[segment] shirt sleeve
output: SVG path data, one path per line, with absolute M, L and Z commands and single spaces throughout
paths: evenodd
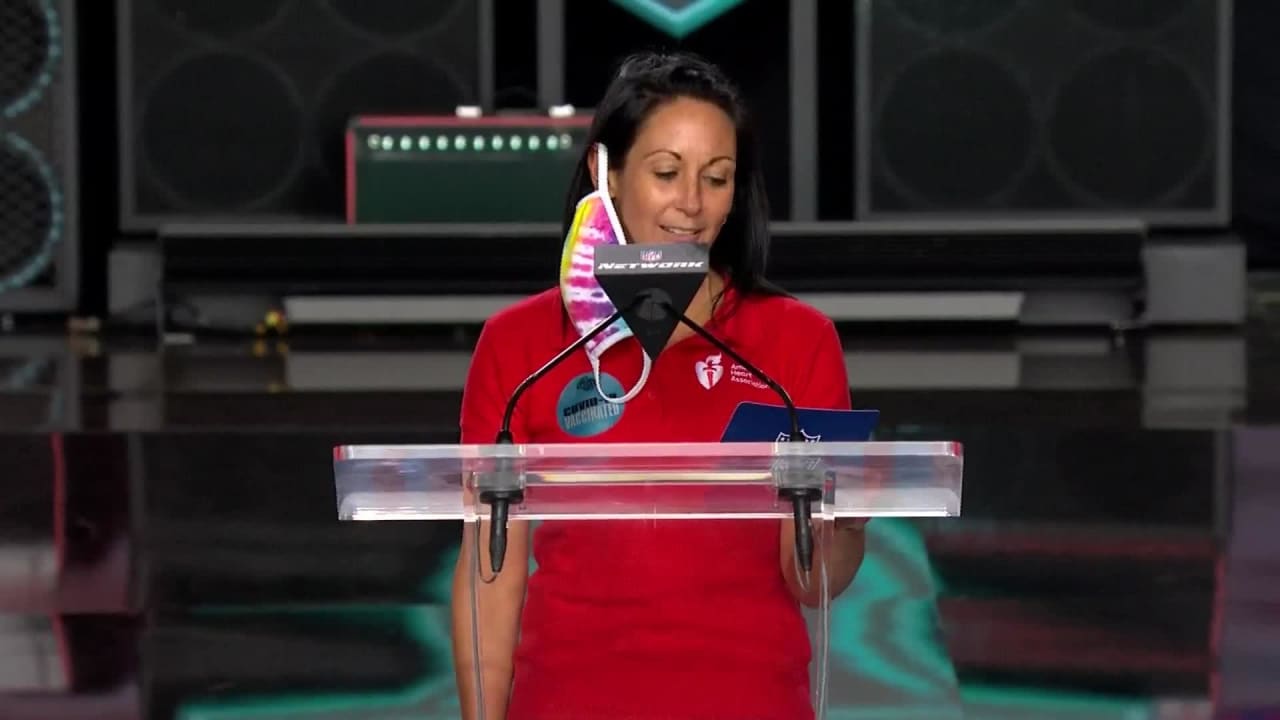
M 833 322 L 826 318 L 811 345 L 812 351 L 808 360 L 800 363 L 803 373 L 796 384 L 796 396 L 792 398 L 797 407 L 818 409 L 847 410 L 852 408 L 850 385 L 841 340 Z
M 504 365 L 500 349 L 505 346 L 514 350 L 513 343 L 502 337 L 502 331 L 487 322 L 481 331 L 472 355 L 462 394 L 460 417 L 460 442 L 464 444 L 493 444 L 502 422 L 506 404 L 515 388 L 508 380 L 511 374 L 503 372 Z M 526 442 L 521 410 L 518 406 L 513 416 L 511 429 L 514 443 Z M 527 393 L 521 404 L 528 400 Z

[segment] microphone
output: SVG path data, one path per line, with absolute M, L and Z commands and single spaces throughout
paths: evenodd
M 514 471 L 512 457 L 496 457 L 493 471 L 476 474 L 475 480 L 480 502 L 491 507 L 490 546 L 489 553 L 492 572 L 496 575 L 503 567 L 507 543 L 507 527 L 510 504 L 524 501 L 523 482 L 518 472 Z M 531 386 L 624 315 L 621 310 L 616 310 L 610 317 L 568 346 L 522 381 L 513 392 L 504 409 L 503 420 L 494 442 L 498 445 L 510 445 L 515 443 L 510 429 L 515 409 L 521 397 Z
M 741 365 L 770 388 L 781 399 L 789 414 L 791 428 L 789 442 L 803 442 L 798 412 L 790 396 L 782 386 L 699 324 L 688 317 L 685 312 L 705 278 L 709 268 L 709 250 L 696 242 L 638 245 L 605 245 L 596 248 L 594 255 L 595 278 L 626 322 L 646 353 L 656 359 L 679 324 L 683 324 Z M 791 503 L 795 525 L 795 546 L 800 567 L 807 573 L 811 571 L 813 544 L 811 522 L 811 503 L 822 498 L 822 480 L 820 475 L 807 468 L 785 465 L 775 473 L 779 496 Z

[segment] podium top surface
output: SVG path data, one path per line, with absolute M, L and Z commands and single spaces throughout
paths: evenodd
M 501 458 L 589 459 L 594 458 L 683 459 L 697 463 L 786 457 L 833 458 L 929 456 L 961 458 L 963 449 L 959 443 L 950 441 L 907 441 L 903 442 L 793 442 L 693 443 L 599 443 L 451 444 L 343 445 L 334 448 L 334 461 L 379 460 L 397 460 L 462 461 Z
M 950 516 L 959 515 L 964 457 L 959 442 L 908 442 L 606 443 L 509 444 L 501 445 L 344 445 L 333 448 L 339 516 L 345 519 L 478 519 L 488 512 L 477 496 L 486 489 L 519 489 L 523 499 L 511 508 L 512 519 L 689 519 L 790 517 L 790 505 L 778 497 L 778 488 L 789 486 L 815 487 L 823 494 L 813 513 L 819 517 Z

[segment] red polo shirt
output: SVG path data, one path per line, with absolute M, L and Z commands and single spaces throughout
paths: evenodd
M 534 530 L 532 549 L 538 569 L 529 577 L 508 720 L 778 718 L 810 718 L 808 630 L 780 570 L 780 529 L 777 520 L 720 521 L 544 522 Z M 585 352 L 577 353 L 530 388 L 515 411 L 512 431 L 516 443 L 589 442 L 717 442 L 739 402 L 778 403 L 777 395 L 701 337 L 694 336 L 670 346 L 654 362 L 645 388 L 624 406 L 600 403 Z M 849 409 L 850 395 L 840 340 L 830 320 L 808 305 L 786 297 L 739 296 L 731 291 L 723 298 L 709 329 L 787 389 L 798 407 Z M 463 443 L 492 443 L 505 405 L 516 385 L 577 337 L 554 288 L 501 311 L 486 323 L 475 350 L 464 394 L 461 420 Z M 634 338 L 610 348 L 602 360 L 602 385 L 607 392 L 630 390 L 640 376 L 643 353 Z

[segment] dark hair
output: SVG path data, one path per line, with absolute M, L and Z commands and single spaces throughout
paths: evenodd
M 737 152 L 735 190 L 731 211 L 710 252 L 711 268 L 727 276 L 729 284 L 742 294 L 756 293 L 775 294 L 782 292 L 764 279 L 769 248 L 769 208 L 754 127 L 738 89 L 716 66 L 693 53 L 634 53 L 622 61 L 595 112 L 582 155 L 573 173 L 566 204 L 562 234 L 568 233 L 577 203 L 594 190 L 588 160 L 597 143 L 603 143 L 609 152 L 611 167 L 621 167 L 642 122 L 658 107 L 677 98 L 693 98 L 714 104 L 727 114 L 736 129 Z

